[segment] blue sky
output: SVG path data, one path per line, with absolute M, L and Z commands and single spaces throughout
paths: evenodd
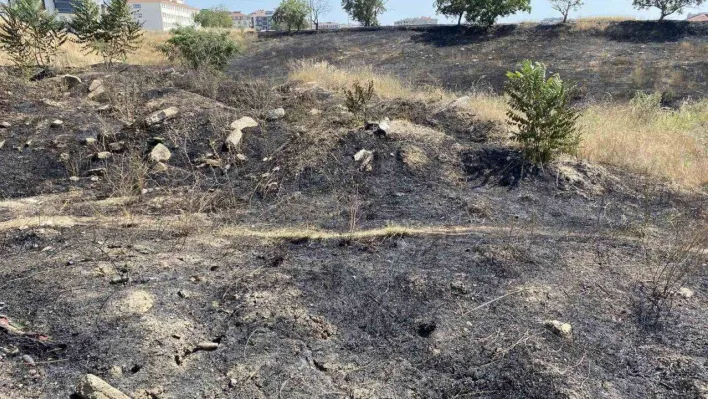
M 658 18 L 658 11 L 648 11 L 640 12 L 632 8 L 632 0 L 586 0 L 586 4 L 580 12 L 573 14 L 573 17 L 608 16 L 632 16 L 643 19 L 649 19 Z M 387 7 L 389 11 L 382 15 L 380 19 L 383 24 L 391 24 L 397 20 L 410 17 L 425 16 L 435 16 L 433 0 L 388 0 Z M 223 5 L 232 10 L 236 10 L 248 13 L 258 9 L 274 9 L 281 1 L 277 0 L 186 0 L 190 5 L 203 8 L 219 5 Z M 531 14 L 525 13 L 506 18 L 502 22 L 512 22 L 532 20 L 540 20 L 544 18 L 558 16 L 559 14 L 551 9 L 547 0 L 532 0 L 533 10 Z M 347 22 L 347 15 L 341 9 L 341 0 L 329 0 L 333 10 L 322 18 L 327 21 L 342 22 Z M 708 11 L 708 4 L 696 9 L 688 12 Z

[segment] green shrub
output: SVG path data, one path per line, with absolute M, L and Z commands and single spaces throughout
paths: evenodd
M 228 29 L 233 27 L 233 22 L 230 11 L 223 6 L 219 6 L 206 9 L 201 9 L 195 16 L 193 20 L 203 28 L 224 28 Z
M 7 4 L 0 4 L 0 48 L 8 53 L 13 63 L 22 69 L 33 66 L 45 66 L 50 65 L 59 48 L 66 41 L 66 33 L 61 22 L 57 20 L 56 14 L 45 11 L 42 0 L 15 0 Z
M 93 52 L 102 56 L 105 64 L 110 65 L 117 59 L 125 59 L 128 53 L 137 50 L 137 42 L 142 35 L 141 24 L 134 20 L 128 0 L 111 0 L 107 3 L 106 12 L 102 14 L 95 0 L 79 0 L 74 3 L 74 16 L 70 24 L 71 29 L 77 37 L 76 41 L 84 46 L 89 52 Z
M 363 115 L 365 120 L 367 116 L 368 104 L 374 96 L 374 83 L 372 79 L 366 86 L 362 86 L 358 81 L 354 82 L 351 89 L 344 89 L 345 99 L 345 105 L 350 112 L 351 112 L 356 116 Z
M 508 80 L 506 90 L 510 109 L 507 113 L 511 125 L 518 129 L 514 134 L 514 139 L 520 144 L 526 159 L 534 163 L 541 164 L 550 162 L 560 153 L 576 153 L 580 140 L 580 135 L 576 123 L 579 116 L 578 112 L 570 106 L 570 97 L 574 87 L 570 86 L 563 82 L 557 74 L 547 78 L 547 70 L 544 64 L 525 61 L 522 66 L 521 70 L 507 73 Z
M 179 60 L 187 67 L 194 69 L 211 68 L 219 70 L 223 70 L 227 67 L 228 62 L 239 50 L 237 44 L 228 37 L 228 33 L 210 30 L 199 30 L 189 27 L 174 29 L 171 38 L 167 40 L 166 44 L 161 47 L 161 51 L 167 55 L 170 60 Z

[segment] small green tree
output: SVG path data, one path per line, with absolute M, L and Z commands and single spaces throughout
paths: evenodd
M 15 65 L 21 68 L 50 65 L 59 50 L 59 47 L 66 41 L 66 33 L 61 22 L 57 18 L 56 13 L 50 13 L 44 9 L 42 0 L 16 0 L 7 4 L 0 4 L 0 49 L 6 51 Z
M 280 4 L 275 11 L 273 15 L 273 21 L 277 24 L 284 25 L 289 32 L 294 28 L 299 31 L 307 25 L 307 18 L 311 11 L 308 2 L 305 0 L 282 0 Z
M 676 13 L 680 14 L 683 13 L 684 9 L 688 7 L 696 7 L 701 5 L 706 1 L 702 0 L 633 0 L 633 4 L 635 8 L 640 9 L 658 8 L 661 12 L 659 21 L 663 21 L 666 17 Z
M 515 140 L 520 143 L 523 152 L 526 159 L 537 164 L 542 164 L 552 161 L 559 153 L 574 153 L 579 145 L 580 137 L 576 124 L 579 116 L 578 112 L 570 106 L 570 98 L 574 87 L 568 85 L 556 74 L 547 79 L 547 70 L 545 65 L 526 60 L 523 64 L 521 70 L 507 73 L 508 81 L 506 89 L 510 109 L 507 113 L 510 125 L 518 129 L 514 134 Z
M 202 9 L 194 16 L 194 21 L 201 26 L 207 28 L 233 28 L 233 20 L 231 16 L 231 12 L 223 6 L 218 6 L 207 9 Z
M 437 13 L 443 15 L 447 17 L 453 17 L 457 18 L 457 22 L 459 27 L 461 25 L 463 16 L 467 10 L 467 0 L 436 0 L 435 4 Z
M 342 0 L 342 7 L 352 18 L 367 27 L 379 25 L 378 16 L 382 13 L 386 11 L 386 0 Z
M 466 13 L 466 19 L 471 23 L 477 24 L 484 27 L 490 27 L 495 23 L 498 18 L 508 16 L 516 13 L 520 11 L 531 12 L 531 0 L 464 0 L 467 4 Z
M 559 12 L 563 15 L 563 23 L 567 23 L 570 12 L 579 10 L 584 4 L 583 0 L 549 0 L 553 9 Z
M 210 30 L 197 30 L 191 27 L 185 27 L 173 30 L 172 35 L 161 48 L 161 51 L 167 55 L 170 60 L 179 60 L 186 66 L 193 69 L 211 68 L 219 70 L 225 69 L 229 61 L 238 51 L 238 47 L 236 43 L 228 38 L 228 33 Z
M 366 119 L 368 112 L 368 105 L 375 93 L 374 85 L 374 81 L 369 81 L 367 85 L 363 86 L 356 80 L 352 85 L 352 89 L 344 88 L 345 100 L 345 105 L 349 112 L 351 112 L 357 117 L 361 115 Z
M 127 0 L 111 0 L 107 5 L 105 13 L 101 13 L 97 4 L 92 0 L 78 0 L 74 4 L 75 15 L 69 25 L 76 36 L 76 41 L 84 46 L 88 51 L 101 55 L 106 65 L 111 66 L 116 59 L 125 59 L 128 54 L 136 50 L 138 41 L 142 34 L 142 25 L 133 18 L 133 13 Z

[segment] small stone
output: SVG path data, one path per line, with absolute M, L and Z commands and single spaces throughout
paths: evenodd
M 55 128 L 61 127 L 64 123 L 62 120 L 58 119 L 56 119 L 50 123 L 50 127 Z
M 0 149 L 2 149 L 3 148 L 5 144 L 5 140 L 0 140 Z
M 95 111 L 98 112 L 107 112 L 113 109 L 112 105 L 108 104 L 104 104 L 95 108 Z
M 124 141 L 120 141 L 118 142 L 113 142 L 108 144 L 109 151 L 117 153 L 121 152 L 125 150 L 125 143 Z
M 159 143 L 151 150 L 149 157 L 150 161 L 157 163 L 160 162 L 165 162 L 169 160 L 172 155 L 170 151 L 164 144 Z
M 110 284 L 111 284 L 115 285 L 128 283 L 130 280 L 128 276 L 118 276 L 111 279 Z
M 695 295 L 694 291 L 686 287 L 683 287 L 678 290 L 678 295 L 686 299 L 690 299 L 691 298 Z
M 117 365 L 112 367 L 111 367 L 109 371 L 109 375 L 114 378 L 118 378 L 122 377 L 123 373 L 122 367 Z
M 95 145 L 97 141 L 96 138 L 90 137 L 83 139 L 82 142 L 85 145 Z
M 1 121 L 3 122 L 0 122 L 0 128 L 5 129 L 7 129 L 11 127 L 12 126 L 9 122 L 5 121 Z
M 231 378 L 229 382 L 229 387 L 232 388 L 236 388 L 234 387 L 238 386 L 238 380 L 234 379 L 236 378 Z
M 145 119 L 145 125 L 150 126 L 162 123 L 169 119 L 173 118 L 179 114 L 179 109 L 175 107 L 170 107 L 153 113 Z
M 168 171 L 169 169 L 167 165 L 161 162 L 157 162 L 151 169 L 151 172 L 154 173 L 163 173 Z
M 197 349 L 202 350 L 211 351 L 215 350 L 219 347 L 219 343 L 204 341 L 206 342 L 201 342 L 197 344 Z
M 77 386 L 76 392 L 79 397 L 83 399 L 130 399 L 130 397 L 124 394 L 95 375 L 89 374 L 85 374 L 80 380 Z
M 181 290 L 178 291 L 178 296 L 179 296 L 184 299 L 188 299 L 190 296 L 190 295 L 187 291 Z
M 69 179 L 70 181 L 75 182 L 79 182 L 80 180 L 81 179 L 77 176 L 71 176 Z
M 112 153 L 107 151 L 102 151 L 104 152 L 99 152 L 95 154 L 95 158 L 98 160 L 104 160 L 109 159 L 112 155 Z
M 33 358 L 29 355 L 24 355 L 23 354 L 22 359 L 27 365 L 31 366 L 35 366 L 36 363 L 35 362 Z
M 544 326 L 552 332 L 557 335 L 566 339 L 570 339 L 572 336 L 572 326 L 568 323 L 564 323 L 557 320 L 551 320 L 544 322 Z
M 90 91 L 88 92 L 93 92 L 103 86 L 103 81 L 100 79 L 94 79 L 90 84 L 88 90 Z
M 365 149 L 362 149 L 354 155 L 354 160 L 360 163 L 360 170 L 369 172 L 373 170 L 373 166 L 372 163 L 374 156 L 373 152 Z
M 63 76 L 62 77 L 62 82 L 68 89 L 72 89 L 82 83 L 82 81 L 79 77 L 72 75 L 68 74 Z
M 323 112 L 322 111 L 316 108 L 312 108 L 309 112 L 309 115 L 314 116 L 319 115 Z
M 239 146 L 243 136 L 243 129 L 250 128 L 254 128 L 259 126 L 257 122 L 253 118 L 247 117 L 243 117 L 236 121 L 231 124 L 232 131 L 226 139 L 224 145 L 226 151 L 231 147 L 235 148 Z
M 270 121 L 272 121 L 280 119 L 284 117 L 285 117 L 286 113 L 284 109 L 282 108 L 278 108 L 268 111 L 266 114 L 266 119 Z
M 90 92 L 87 97 L 94 100 L 100 101 L 104 96 L 106 93 L 104 86 L 99 86 L 98 88 L 93 91 Z
M 240 153 L 236 155 L 236 158 L 240 161 L 247 161 L 248 158 L 244 154 Z

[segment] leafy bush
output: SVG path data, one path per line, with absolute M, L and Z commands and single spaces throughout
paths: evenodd
M 199 69 L 207 67 L 221 70 L 225 69 L 229 61 L 239 50 L 237 44 L 228 37 L 228 33 L 210 30 L 199 30 L 189 27 L 185 27 L 176 29 L 172 31 L 172 37 L 161 47 L 161 51 L 167 55 L 170 60 L 179 60 L 186 66 L 193 69 Z
M 142 35 L 141 24 L 133 18 L 132 12 L 127 0 L 111 0 L 107 5 L 105 14 L 101 12 L 95 0 L 78 0 L 74 5 L 74 16 L 70 24 L 71 29 L 77 37 L 77 42 L 83 45 L 89 51 L 101 55 L 107 65 L 111 65 L 117 59 L 125 59 L 128 53 L 137 50 L 137 41 Z
M 194 20 L 196 23 L 205 28 L 233 28 L 233 20 L 231 16 L 231 12 L 222 6 L 206 9 L 202 9 L 195 15 Z
M 358 81 L 354 82 L 351 89 L 344 89 L 345 99 L 345 105 L 349 111 L 358 116 L 361 114 L 366 119 L 368 107 L 368 104 L 374 96 L 374 84 L 373 80 L 368 83 L 366 87 L 362 86 Z
M 461 21 L 462 17 L 466 15 L 467 21 L 485 27 L 491 27 L 498 18 L 508 16 L 520 11 L 531 11 L 531 0 L 436 0 L 435 3 L 438 13 L 450 17 L 454 17 L 458 19 L 458 25 Z
M 21 68 L 50 65 L 59 48 L 66 41 L 66 34 L 61 22 L 57 20 L 56 13 L 47 12 L 44 8 L 42 0 L 16 0 L 6 4 L 0 4 L 0 49 L 6 51 L 15 65 Z
M 379 25 L 378 16 L 387 11 L 386 6 L 387 0 L 342 0 L 342 8 L 349 14 L 351 18 L 360 23 L 366 27 Z
M 515 140 L 519 142 L 527 160 L 541 164 L 551 161 L 560 153 L 574 153 L 579 145 L 580 137 L 576 123 L 579 116 L 578 112 L 570 106 L 570 94 L 574 88 L 564 83 L 557 74 L 547 78 L 547 70 L 544 64 L 525 61 L 520 71 L 507 72 L 508 81 L 506 91 L 510 108 L 507 115 L 510 120 L 510 124 L 519 130 L 514 135 Z

